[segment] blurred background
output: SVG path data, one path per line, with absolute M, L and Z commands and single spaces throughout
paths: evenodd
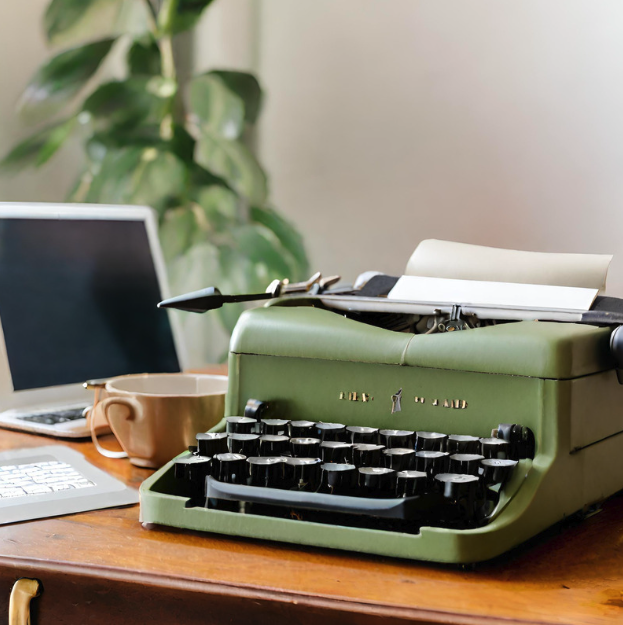
M 271 201 L 303 234 L 312 268 L 351 280 L 369 268 L 400 275 L 418 241 L 429 237 L 526 250 L 615 254 L 609 277 L 609 294 L 623 296 L 623 175 L 623 36 L 623 5 L 616 0 L 525 0 L 513 3 L 496 0 L 254 0 L 218 0 L 209 7 L 195 31 L 191 46 L 193 71 L 228 68 L 254 72 L 267 94 L 253 141 L 258 156 L 269 176 Z M 0 3 L 0 153 L 28 134 L 15 117 L 14 107 L 29 77 L 48 55 L 40 21 L 49 0 L 31 0 L 21 3 Z M 83 151 L 72 141 L 43 168 L 0 178 L 0 200 L 62 201 L 80 169 Z M 116 72 L 114 57 L 104 71 Z

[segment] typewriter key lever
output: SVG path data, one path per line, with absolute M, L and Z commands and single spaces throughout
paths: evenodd
M 223 295 L 217 287 L 210 287 L 164 300 L 158 304 L 158 308 L 169 308 L 191 312 L 202 313 L 219 308 L 228 303 L 237 303 L 263 300 L 275 298 L 294 293 L 306 293 L 315 287 L 318 292 L 324 288 L 327 288 L 339 280 L 339 276 L 322 279 L 322 275 L 318 271 L 304 282 L 290 284 L 288 280 L 273 280 L 264 293 L 229 295 Z

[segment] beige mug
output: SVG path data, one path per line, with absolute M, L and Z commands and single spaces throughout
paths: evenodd
M 227 380 L 226 376 L 202 374 L 143 374 L 122 376 L 108 380 L 101 388 L 102 399 L 95 402 L 90 421 L 93 442 L 101 454 L 113 458 L 128 457 L 133 464 L 140 467 L 159 468 L 174 457 L 196 443 L 196 434 L 213 428 L 223 418 Z M 103 448 L 97 438 L 96 423 L 103 421 L 107 423 L 124 451 L 116 452 Z

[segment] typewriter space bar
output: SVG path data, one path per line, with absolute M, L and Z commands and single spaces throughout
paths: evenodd
M 311 492 L 293 491 L 223 483 L 208 477 L 207 482 L 207 497 L 218 499 L 315 510 L 331 512 L 372 516 L 381 518 L 400 519 L 409 519 L 438 505 L 438 498 L 434 496 L 419 496 L 404 498 L 383 499 L 354 497 Z

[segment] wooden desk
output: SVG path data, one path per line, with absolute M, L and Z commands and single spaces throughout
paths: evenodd
M 34 624 L 214 623 L 277 624 L 282 623 L 363 624 L 399 622 L 486 624 L 623 622 L 623 495 L 609 500 L 602 512 L 573 527 L 551 532 L 504 558 L 471 571 L 344 553 L 166 529 L 146 530 L 138 522 L 139 506 L 93 512 L 0 527 L 0 622 L 5 622 L 10 588 L 19 576 L 40 578 L 45 589 L 36 606 Z M 99 456 L 90 442 L 69 444 L 97 465 L 136 488 L 150 471 L 137 469 L 124 460 L 110 460 Z M 34 446 L 51 443 L 44 437 L 0 431 L 0 449 Z

